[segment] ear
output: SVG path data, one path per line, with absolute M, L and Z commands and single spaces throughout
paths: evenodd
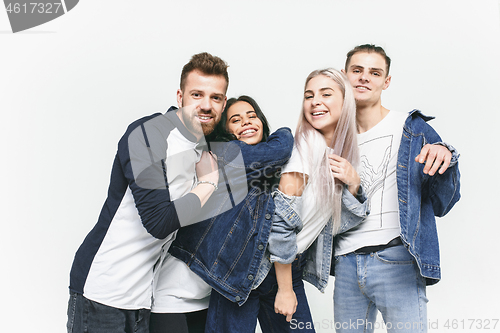
M 392 75 L 388 75 L 385 79 L 384 86 L 383 85 L 383 90 L 386 90 L 389 86 L 391 82 L 392 77 L 390 76 Z
M 344 74 L 346 74 L 345 68 L 344 70 L 343 67 L 340 71 Z
M 183 94 L 182 90 L 180 89 L 178 89 L 177 92 L 177 98 L 178 108 L 182 108 Z

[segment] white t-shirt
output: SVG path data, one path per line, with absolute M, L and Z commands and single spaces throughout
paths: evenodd
M 336 255 L 346 254 L 362 247 L 386 244 L 400 235 L 397 185 L 396 172 L 398 154 L 404 123 L 408 115 L 400 112 L 390 111 L 379 123 L 369 130 L 357 136 L 360 155 L 360 165 L 358 170 L 361 180 L 361 184 L 365 191 L 369 200 L 370 214 L 358 227 L 337 236 Z
M 302 206 L 299 212 L 297 212 L 301 218 L 303 225 L 303 227 L 297 235 L 296 240 L 298 249 L 298 253 L 302 253 L 309 248 L 319 235 L 327 223 L 331 216 L 331 214 L 315 209 L 316 199 L 309 182 L 304 189 L 302 196 Z M 302 157 L 299 153 L 296 146 L 294 146 L 290 160 L 283 169 L 283 173 L 297 172 L 310 176 L 309 165 L 303 161 Z M 308 158 L 309 150 L 307 145 L 304 141 L 301 145 L 304 154 L 304 158 Z
M 169 247 L 175 238 L 174 236 L 171 241 L 167 242 L 162 249 L 161 266 L 156 272 L 153 284 L 153 296 L 152 313 L 183 313 L 196 311 L 208 308 L 211 287 L 192 271 L 188 267 L 184 262 L 167 253 Z M 196 181 L 195 163 L 201 159 L 201 151 L 196 147 L 196 143 L 191 142 L 184 138 L 179 131 L 171 133 L 168 140 L 170 148 L 167 152 L 167 179 L 169 183 L 169 189 L 171 200 L 176 200 L 191 191 Z

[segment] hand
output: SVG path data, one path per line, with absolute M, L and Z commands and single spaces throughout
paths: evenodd
M 334 177 L 337 178 L 345 184 L 349 186 L 349 190 L 355 197 L 358 191 L 360 183 L 360 178 L 358 174 L 350 162 L 343 158 L 337 155 L 333 154 L 329 154 L 328 157 L 330 165 L 330 169 Z
M 276 295 L 274 307 L 275 309 L 275 313 L 283 314 L 286 318 L 286 322 L 291 322 L 292 316 L 295 312 L 298 304 L 295 293 L 292 289 L 284 291 L 278 288 L 278 291 Z
M 218 184 L 219 176 L 218 168 L 217 163 L 217 159 L 216 155 L 210 152 L 203 151 L 199 162 L 196 163 L 196 173 L 199 181 L 209 181 Z
M 423 170 L 424 174 L 428 174 L 431 176 L 433 176 L 439 168 L 439 174 L 442 174 L 446 171 L 450 164 L 452 156 L 452 153 L 445 147 L 441 145 L 431 144 L 426 144 L 421 150 L 420 154 L 415 157 L 415 161 L 425 165 Z

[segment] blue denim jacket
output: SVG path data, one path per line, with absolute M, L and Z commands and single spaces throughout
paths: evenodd
M 396 175 L 398 192 L 399 216 L 401 232 L 400 236 L 404 245 L 414 257 L 422 275 L 426 280 L 428 286 L 436 283 L 441 279 L 438 239 L 435 216 L 442 217 L 449 211 L 460 198 L 460 175 L 458 167 L 458 153 L 452 146 L 444 143 L 434 129 L 425 122 L 435 118 L 426 116 L 418 110 L 412 110 L 405 122 L 399 150 Z M 439 144 L 448 148 L 452 154 L 452 159 L 449 167 L 443 175 L 437 174 L 430 176 L 423 173 L 424 165 L 415 161 L 415 157 L 419 154 L 424 144 Z M 334 264 L 330 275 L 334 275 Z
M 271 261 L 278 261 L 282 263 L 290 263 L 295 257 L 297 249 L 294 235 L 302 229 L 302 222 L 298 213 L 302 202 L 301 197 L 287 196 L 278 190 L 273 193 L 275 205 L 275 210 L 273 218 L 273 232 L 269 241 L 272 253 L 268 250 L 263 259 L 254 283 L 254 288 L 258 286 L 264 279 L 273 265 Z M 323 292 L 328 284 L 333 247 L 334 228 L 332 218 L 330 218 L 319 235 L 306 252 L 306 263 L 303 272 L 303 279 L 309 282 Z M 348 186 L 344 186 L 342 197 L 341 214 L 341 224 L 338 233 L 344 232 L 358 225 L 369 214 L 367 197 L 361 186 L 355 198 L 348 190 Z
M 213 218 L 179 229 L 175 240 L 169 250 L 171 254 L 182 260 L 207 283 L 231 301 L 243 304 L 249 295 L 266 249 L 272 224 L 272 217 L 275 207 L 271 194 L 272 188 L 270 180 L 277 178 L 276 174 L 290 157 L 293 146 L 293 136 L 288 128 L 282 128 L 273 133 L 266 142 L 252 146 L 240 141 L 234 140 L 215 149 L 220 169 L 224 170 L 224 178 L 220 176 L 219 188 L 231 185 L 231 188 L 238 188 L 233 183 L 249 184 L 248 193 L 241 202 L 234 200 L 233 209 L 218 215 L 212 211 Z M 233 202 L 233 192 L 222 197 L 213 194 L 205 206 L 223 207 L 229 202 Z M 246 172 L 246 179 L 235 179 L 225 176 L 232 168 L 239 169 L 244 168 Z M 244 163 L 236 163 L 234 156 L 239 154 L 241 149 Z
M 460 175 L 458 167 L 458 154 L 454 148 L 441 142 L 441 138 L 431 126 L 425 122 L 435 118 L 423 115 L 419 110 L 412 110 L 405 123 L 401 142 L 398 154 L 397 179 L 400 224 L 401 228 L 401 238 L 405 246 L 415 258 L 421 273 L 426 279 L 428 286 L 437 283 L 441 277 L 438 236 L 436 225 L 435 216 L 441 217 L 448 213 L 460 198 Z M 452 153 L 451 164 L 444 174 L 427 175 L 423 173 L 423 164 L 414 161 L 424 144 L 444 144 Z

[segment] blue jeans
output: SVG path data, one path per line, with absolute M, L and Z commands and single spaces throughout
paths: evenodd
M 388 332 L 422 333 L 427 332 L 427 303 L 425 282 L 413 257 L 402 244 L 369 254 L 359 254 L 351 253 L 335 257 L 334 317 L 336 332 L 343 333 L 373 332 L 376 327 L 386 328 Z M 378 309 L 380 311 L 384 320 L 384 324 L 375 323 Z
M 70 292 L 70 297 L 68 305 L 68 312 L 67 333 L 149 333 L 149 323 L 150 309 L 127 310 L 115 308 L 108 306 L 89 300 L 79 293 Z
M 274 312 L 274 302 L 278 287 L 275 273 L 274 266 L 259 287 L 254 290 L 252 290 L 246 302 L 241 306 L 234 302 L 232 302 L 214 290 L 212 291 L 206 325 L 205 333 L 254 333 L 258 318 L 262 333 L 290 332 L 315 332 L 302 278 L 302 273 L 305 262 L 305 255 L 298 255 L 292 265 L 293 288 L 297 298 L 298 304 L 296 311 L 292 318 L 292 322 L 287 322 L 285 316 Z

